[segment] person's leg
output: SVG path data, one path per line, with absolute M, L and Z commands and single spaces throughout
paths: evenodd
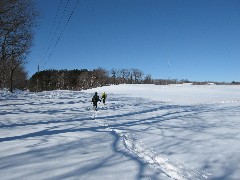
M 93 109 L 96 110 L 96 104 L 97 103 L 93 102 Z

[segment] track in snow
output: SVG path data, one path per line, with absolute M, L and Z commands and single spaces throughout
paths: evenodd
M 134 140 L 128 135 L 127 135 L 121 130 L 113 128 L 110 127 L 109 124 L 103 122 L 99 119 L 97 117 L 100 112 L 98 111 L 97 111 L 92 114 L 92 116 L 97 122 L 100 126 L 104 126 L 106 131 L 113 132 L 118 136 L 119 136 L 125 149 L 130 153 L 152 166 L 152 167 L 156 169 L 161 173 L 163 173 L 170 178 L 174 179 L 175 180 L 201 180 L 208 179 L 208 178 L 211 174 L 208 173 L 204 171 L 193 168 L 189 166 L 182 162 L 175 160 L 174 161 L 166 158 L 150 149 L 146 147 L 145 147 L 144 143 L 140 142 L 137 142 Z

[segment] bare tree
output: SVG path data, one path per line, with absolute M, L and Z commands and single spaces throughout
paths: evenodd
M 153 82 L 151 75 L 152 74 L 147 74 L 144 79 L 144 83 L 147 84 L 152 84 Z
M 129 81 L 130 73 L 129 69 L 126 69 L 124 68 L 119 71 L 120 75 L 121 83 L 127 83 L 128 79 Z
M 117 84 L 117 78 L 118 70 L 114 69 L 112 69 L 110 73 L 111 73 L 111 79 L 112 77 L 113 84 Z
M 93 75 L 92 78 L 94 81 L 94 85 L 95 87 L 99 87 L 99 86 L 108 84 L 109 77 L 108 76 L 108 71 L 107 71 L 104 69 L 99 67 L 98 69 L 94 69 L 93 71 Z
M 2 87 L 9 87 L 10 91 L 13 92 L 14 78 L 14 74 L 19 66 L 24 65 L 26 58 L 27 54 L 28 54 L 33 41 L 33 28 L 36 24 L 36 20 L 38 13 L 35 8 L 32 0 L 1 0 L 0 7 L 0 67 L 0 75 L 1 79 L 0 83 Z M 6 84 L 7 81 L 10 84 Z
M 144 74 L 141 70 L 137 69 L 131 69 L 134 80 L 134 83 L 140 83 L 141 82 L 144 75 Z
M 23 66 L 19 65 L 21 66 L 18 66 L 18 69 L 17 67 L 14 73 L 16 75 L 13 78 L 13 84 L 14 82 L 13 86 L 19 88 L 17 89 L 22 89 L 22 90 L 26 89 L 27 86 L 28 88 L 28 80 L 27 73 Z

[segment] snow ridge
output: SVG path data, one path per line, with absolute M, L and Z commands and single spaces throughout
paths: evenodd
M 121 130 L 113 128 L 111 128 L 109 124 L 102 122 L 98 117 L 99 111 L 97 111 L 92 114 L 92 116 L 97 122 L 100 126 L 104 126 L 106 131 L 108 131 L 113 132 L 119 136 L 125 149 L 129 152 L 150 165 L 156 169 L 161 173 L 175 180 L 191 180 L 189 179 L 199 180 L 208 179 L 208 178 L 211 174 L 207 173 L 207 172 L 190 167 L 184 163 L 179 161 L 175 160 L 174 161 L 166 158 L 152 150 L 146 147 L 142 141 L 137 142 L 128 135 Z

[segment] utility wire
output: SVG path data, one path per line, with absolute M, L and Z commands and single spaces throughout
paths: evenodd
M 46 58 L 45 62 L 43 66 L 43 68 L 44 68 L 47 62 L 51 56 L 54 48 L 56 47 L 56 45 L 59 41 L 59 37 L 62 36 L 63 29 L 62 31 L 59 32 L 61 32 L 59 36 L 57 36 L 57 32 L 59 31 L 59 28 L 61 24 L 63 21 L 64 16 L 66 16 L 65 13 L 66 15 L 66 11 L 68 7 L 69 3 L 70 0 L 67 0 L 67 1 L 63 9 L 63 11 L 59 19 L 52 37 L 47 49 L 46 54 L 45 52 L 44 58 Z M 54 43 L 54 41 L 55 40 L 58 42 Z M 62 0 L 60 2 L 60 4 L 62 4 Z M 63 28 L 65 28 L 64 26 Z
M 47 60 L 47 55 L 50 51 L 52 47 L 52 45 L 54 41 L 54 40 L 56 37 L 56 35 L 58 31 L 60 25 L 63 21 L 63 18 L 65 15 L 66 10 L 68 6 L 70 0 L 67 0 L 67 1 L 64 8 L 63 7 L 63 11 L 59 19 L 54 32 L 53 35 L 53 37 L 52 37 L 47 49 L 45 56 L 44 54 L 44 59 L 46 58 L 45 62 L 43 66 L 45 66 L 45 63 L 46 65 L 48 58 Z
M 67 2 L 63 10 L 63 12 L 59 20 L 55 31 L 53 36 L 55 36 L 56 35 L 59 28 L 60 23 L 61 24 L 63 17 L 65 14 L 67 8 L 70 0 L 67 0 Z M 53 39 L 52 38 L 52 40 L 53 40 Z
M 50 33 L 49 32 L 48 41 L 49 41 L 51 36 L 53 32 L 54 27 L 58 17 L 58 15 L 60 11 L 62 5 L 62 1 L 64 0 L 60 0 L 57 10 L 55 17 L 53 21 L 53 22 Z
M 52 38 L 53 30 L 55 25 L 60 11 L 62 5 L 62 1 L 64 0 L 60 0 L 58 6 L 57 11 L 54 18 L 50 32 L 48 36 L 47 42 L 51 42 L 50 41 Z M 49 43 L 45 51 L 45 52 L 42 57 L 40 61 L 44 61 L 43 60 L 48 52 L 48 51 L 50 47 L 50 44 L 52 43 Z
M 52 49 L 52 50 L 49 54 L 47 59 L 44 65 L 45 66 L 48 60 L 49 60 L 58 44 L 62 37 L 64 32 L 66 29 L 73 15 L 77 8 L 80 1 L 81 0 L 77 0 L 75 5 L 67 21 L 60 34 L 58 37 L 58 38 Z

